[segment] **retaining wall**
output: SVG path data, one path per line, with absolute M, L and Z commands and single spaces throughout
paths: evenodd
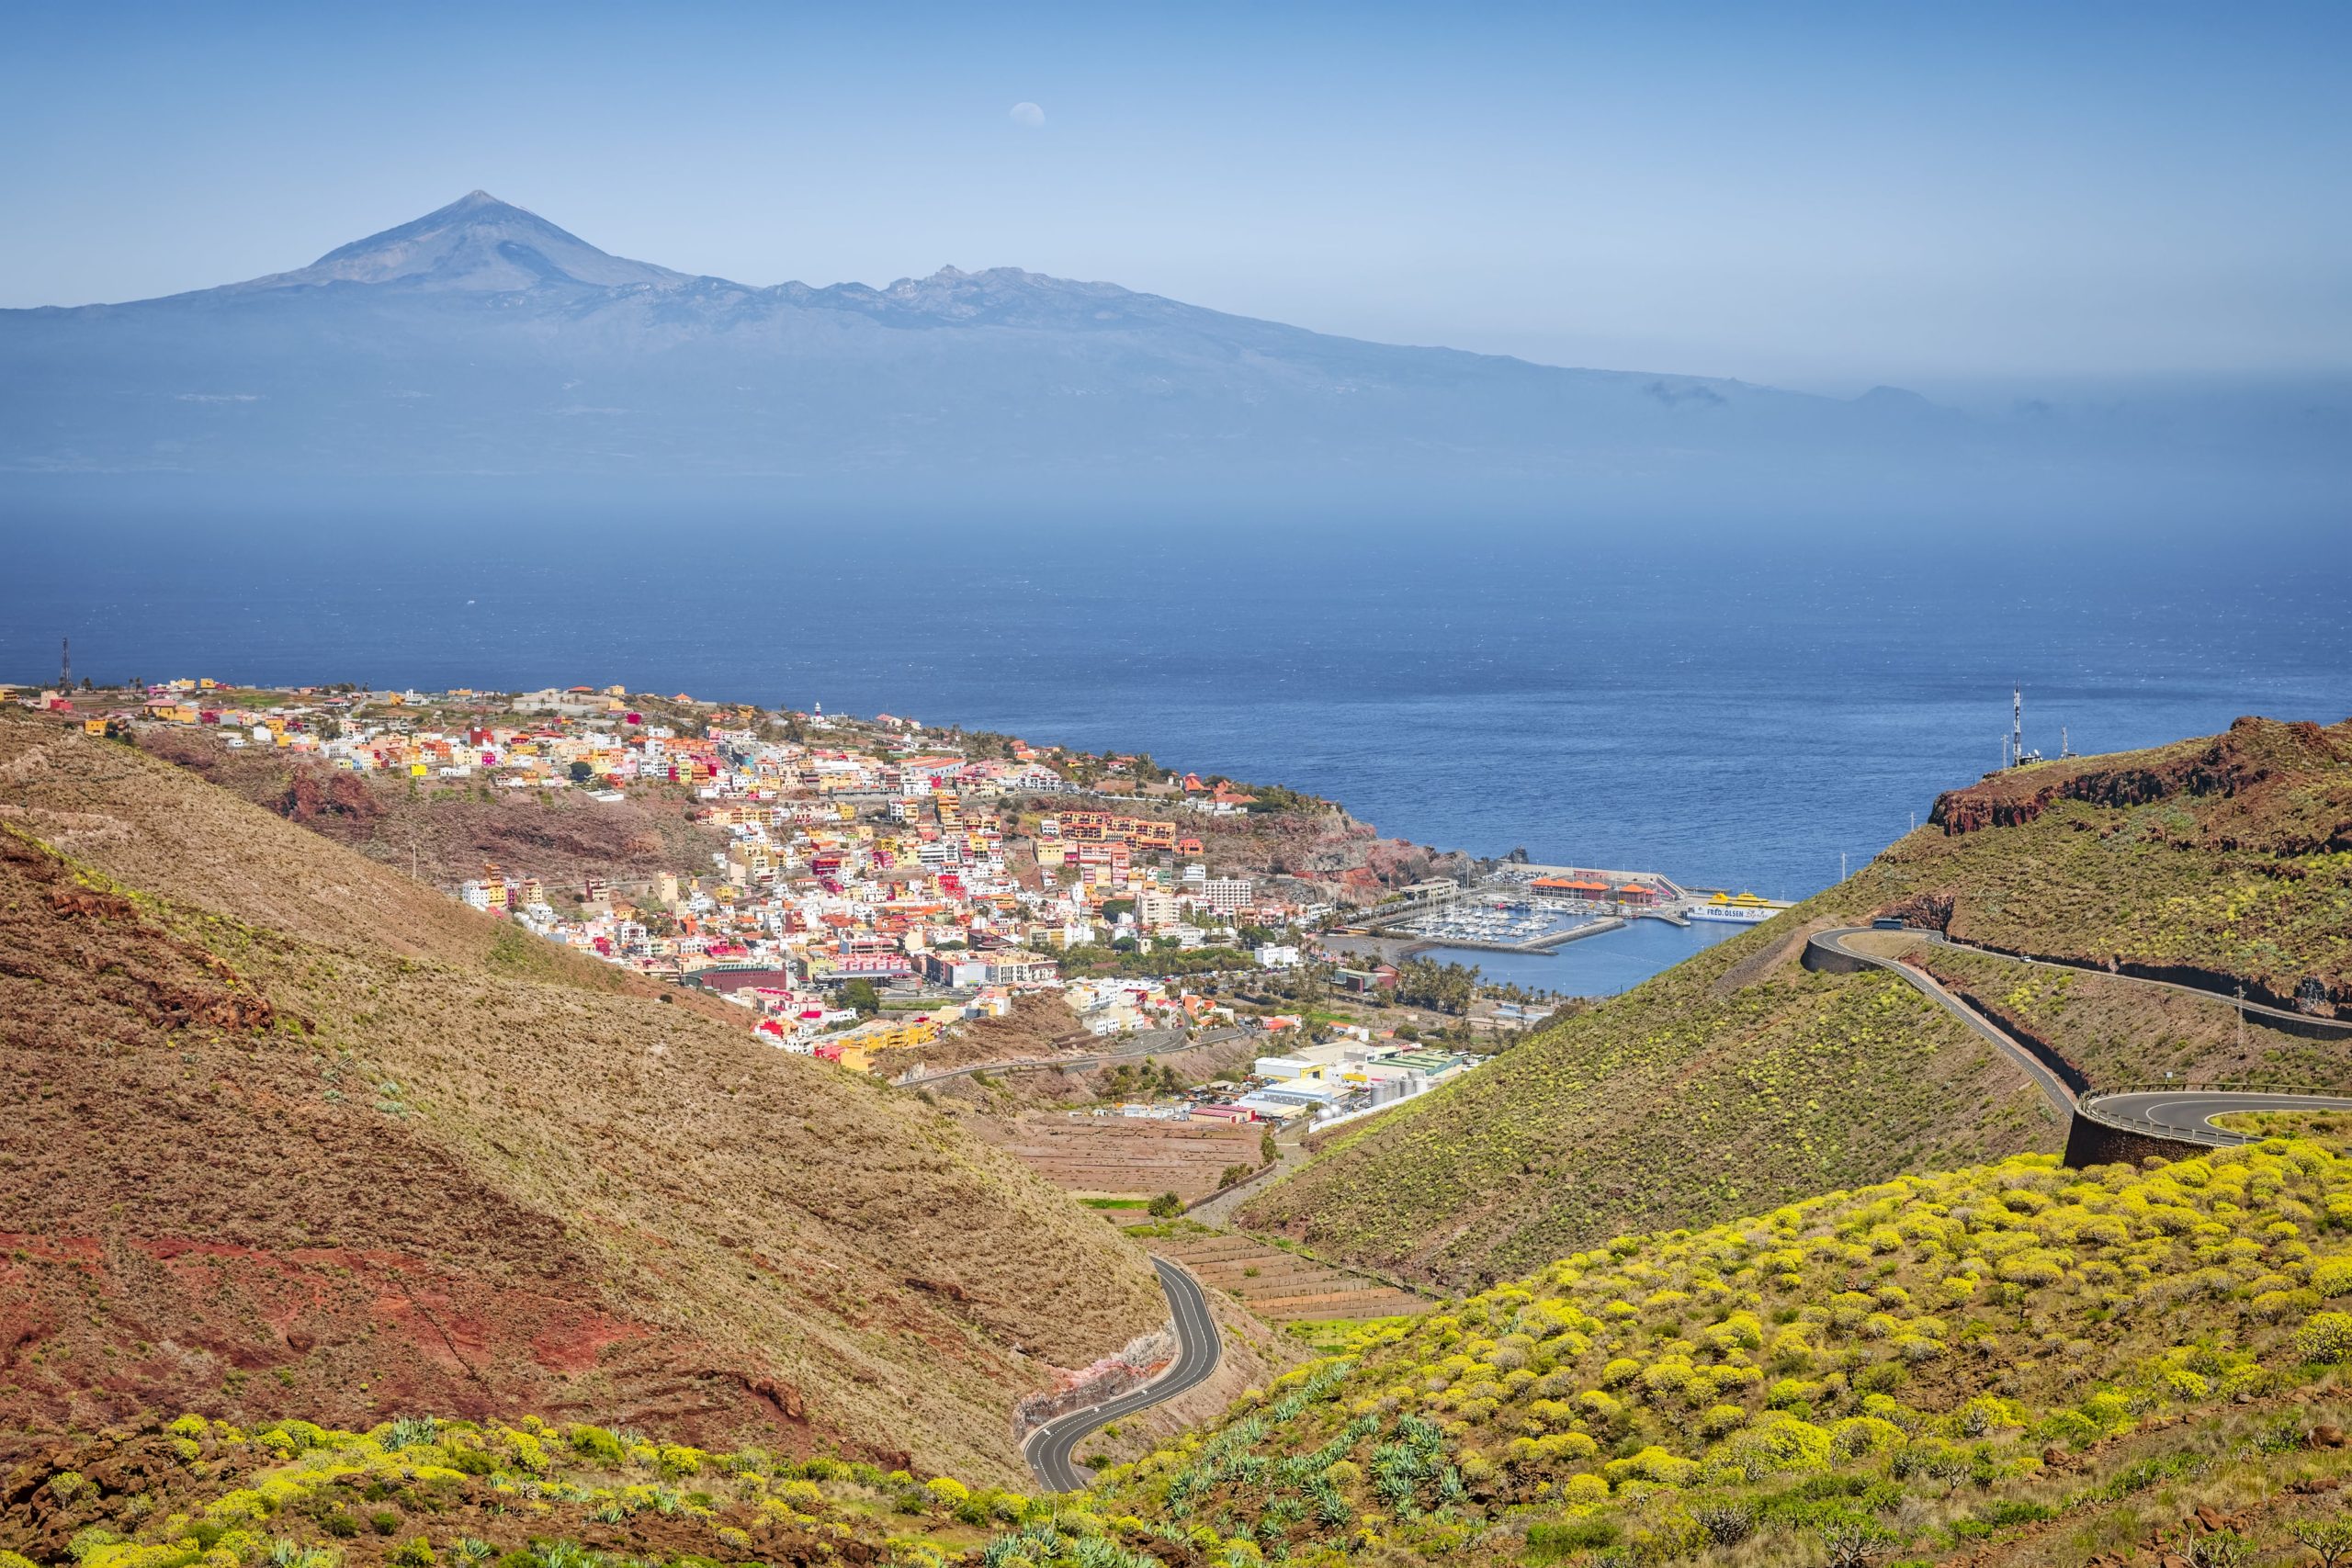
M 2212 1146 L 2186 1139 L 2172 1138 L 2143 1130 L 2122 1128 L 2083 1114 L 2078 1109 L 2073 1116 L 2063 1162 L 2069 1168 L 2120 1162 L 2136 1164 L 2151 1156 L 2171 1161 L 2199 1157 L 2212 1152 Z

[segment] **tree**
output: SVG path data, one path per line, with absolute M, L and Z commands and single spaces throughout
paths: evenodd
M 2297 1543 L 2316 1556 L 2322 1568 L 2342 1568 L 2352 1562 L 2352 1517 L 2332 1517 L 2305 1521 L 2296 1526 L 2292 1533 Z
M 842 1000 L 862 1016 L 872 1017 L 881 1012 L 881 999 L 871 979 L 860 977 L 849 981 L 842 989 Z
M 1260 1156 L 1261 1166 L 1270 1166 L 1275 1163 L 1278 1157 L 1278 1152 L 1275 1133 L 1270 1128 L 1262 1133 L 1260 1144 Z
M 1147 1206 L 1147 1213 L 1159 1219 L 1172 1219 L 1182 1213 L 1183 1205 L 1180 1198 L 1171 1190 L 1153 1198 Z
M 568 769 L 569 776 L 575 784 L 584 784 L 595 775 L 593 765 L 585 760 L 576 760 L 570 764 Z

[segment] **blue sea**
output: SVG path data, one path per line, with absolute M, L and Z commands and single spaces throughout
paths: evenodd
M 70 635 L 77 673 L 511 689 L 585 682 L 967 725 L 1092 749 L 1143 749 L 1163 764 L 1329 795 L 1387 834 L 1492 856 L 1522 847 L 1536 862 L 1660 870 L 1684 881 L 1794 898 L 1818 890 L 1923 819 L 1937 793 L 1996 767 L 2018 683 L 2030 747 L 2120 750 L 2219 730 L 2242 713 L 2334 721 L 2352 714 L 2352 555 L 2340 536 L 2272 541 L 2221 525 L 2171 543 L 2128 530 L 1631 526 L 1428 519 L 1132 516 L 711 515 L 647 504 L 616 514 L 434 507 L 394 516 L 355 504 L 294 519 L 14 510 L 0 593 L 0 680 L 48 680 Z M 1488 970 L 1568 993 L 1621 989 L 1717 934 L 1645 924 L 1539 960 L 1485 955 Z

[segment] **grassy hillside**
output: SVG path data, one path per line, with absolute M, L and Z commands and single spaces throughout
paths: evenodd
M 1006 1525 L 1042 1513 L 1025 1495 L 822 1457 L 798 1461 L 756 1447 L 717 1453 L 627 1430 L 523 1417 L 482 1423 L 404 1416 L 356 1433 L 289 1419 L 247 1429 L 191 1415 L 139 1433 L 87 1440 L 6 1474 L 0 1496 L 0 1568 L 19 1568 L 28 1559 L 95 1568 L 585 1568 L 595 1562 L 931 1563 L 964 1553 Z
M 1006 1414 L 1013 1399 L 1115 1348 L 1165 1317 L 1156 1283 L 1131 1243 L 943 1118 L 863 1078 L 752 1043 L 738 1017 L 553 950 L 137 751 L 11 713 L 0 727 L 0 1371 L 6 1444 L 182 1409 L 250 1424 L 286 1415 L 361 1428 L 402 1409 L 658 1424 L 669 1435 L 806 1452 L 829 1446 L 989 1481 L 1020 1473 Z
M 1894 976 L 1812 975 L 1795 963 L 1803 910 L 1719 945 L 1502 1056 L 1454 1088 L 1406 1105 L 1243 1206 L 1243 1224 L 1296 1238 L 1319 1253 L 1457 1287 L 1510 1276 L 1626 1229 L 1713 1220 L 1827 1188 L 2028 1149 L 2055 1149 L 2064 1134 L 2021 1075 L 1972 1033 Z
M 1629 1228 L 1713 1220 L 1792 1195 L 2029 1148 L 2054 1148 L 2057 1137 L 2015 1071 L 1894 977 L 1807 976 L 1795 964 L 1806 931 L 1896 911 L 1967 941 L 2071 960 L 2133 963 L 2290 1003 L 2298 995 L 2352 1011 L 2352 723 L 2329 728 L 2246 718 L 2224 735 L 2147 751 L 2031 766 L 1942 796 L 1931 820 L 1844 884 L 1536 1039 L 1458 1087 L 1406 1108 L 1249 1202 L 1242 1223 L 1300 1239 L 1340 1258 L 1457 1286 L 1491 1280 Z M 2259 1027 L 2241 1047 L 2233 1010 L 2154 989 L 1925 948 L 1920 961 L 2009 1023 L 2064 1053 L 2096 1083 L 2183 1070 L 2219 1076 L 2257 1070 L 2318 1082 L 2344 1077 L 2337 1053 Z
M 1778 1565 L 1961 1562 L 1989 1568 L 2133 1562 L 2246 1564 L 2351 1551 L 2352 1166 L 2337 1140 L 2347 1119 L 2264 1118 L 2266 1141 L 2188 1161 L 2065 1171 L 2042 1155 L 1820 1196 L 1717 1226 L 1618 1237 L 1422 1319 L 1369 1325 L 1341 1348 L 1244 1393 L 1220 1421 L 1103 1473 L 1088 1495 L 1044 1499 L 860 1464 L 707 1452 L 654 1436 L 521 1417 L 450 1422 L 407 1416 L 356 1433 L 280 1420 L 247 1429 L 194 1417 L 58 1449 L 0 1474 L 0 1551 L 78 1568 L 629 1568 L 642 1564 L 975 1562 L 986 1568 L 1241 1568 L 1265 1562 Z
M 2004 957 L 1918 942 L 1907 944 L 1909 959 L 2019 1038 L 2040 1042 L 2061 1055 L 2095 1086 L 2173 1075 L 2187 1082 L 2265 1077 L 2282 1082 L 2330 1084 L 2346 1081 L 2344 1043 L 2299 1036 L 2272 1026 L 2260 1013 L 2249 1013 L 2242 1028 L 2237 1009 L 2230 1003 L 2096 972 L 2028 964 Z
M 2110 961 L 2198 970 L 2224 987 L 2244 981 L 2253 999 L 2292 1007 L 2298 998 L 2352 1017 L 2352 720 L 2329 728 L 2244 717 L 2223 735 L 2143 751 L 2037 764 L 1948 793 L 1936 803 L 1929 828 L 1895 844 L 1855 883 L 1858 897 L 1895 902 L 1962 940 L 2015 951 L 2106 964 Z
M 1966 1554 L 1972 1563 L 2077 1563 L 2220 1531 L 2278 1561 L 2298 1530 L 2345 1514 L 2337 1490 L 2352 1473 L 2342 1434 L 2352 1395 L 2352 1162 L 2328 1143 L 2278 1137 L 2166 1167 L 2064 1170 L 2042 1155 L 1819 1197 L 1713 1227 L 1615 1238 L 1427 1319 L 1361 1334 L 1346 1352 L 1285 1373 L 1213 1429 L 1103 1477 L 1097 1511 L 1125 1525 L 1126 1544 L 1175 1562 L 1170 1535 L 1212 1560 L 1555 1562 L 1846 1562 Z M 1057 1556 L 1009 1547 L 1000 1562 Z M 2196 1562 L 2234 1560 L 2209 1540 Z

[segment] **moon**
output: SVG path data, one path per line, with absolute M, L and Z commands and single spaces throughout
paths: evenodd
M 1009 118 L 1013 124 L 1027 129 L 1039 129 L 1045 124 L 1045 114 L 1041 107 L 1033 102 L 1024 101 L 1014 104 L 1010 111 Z

